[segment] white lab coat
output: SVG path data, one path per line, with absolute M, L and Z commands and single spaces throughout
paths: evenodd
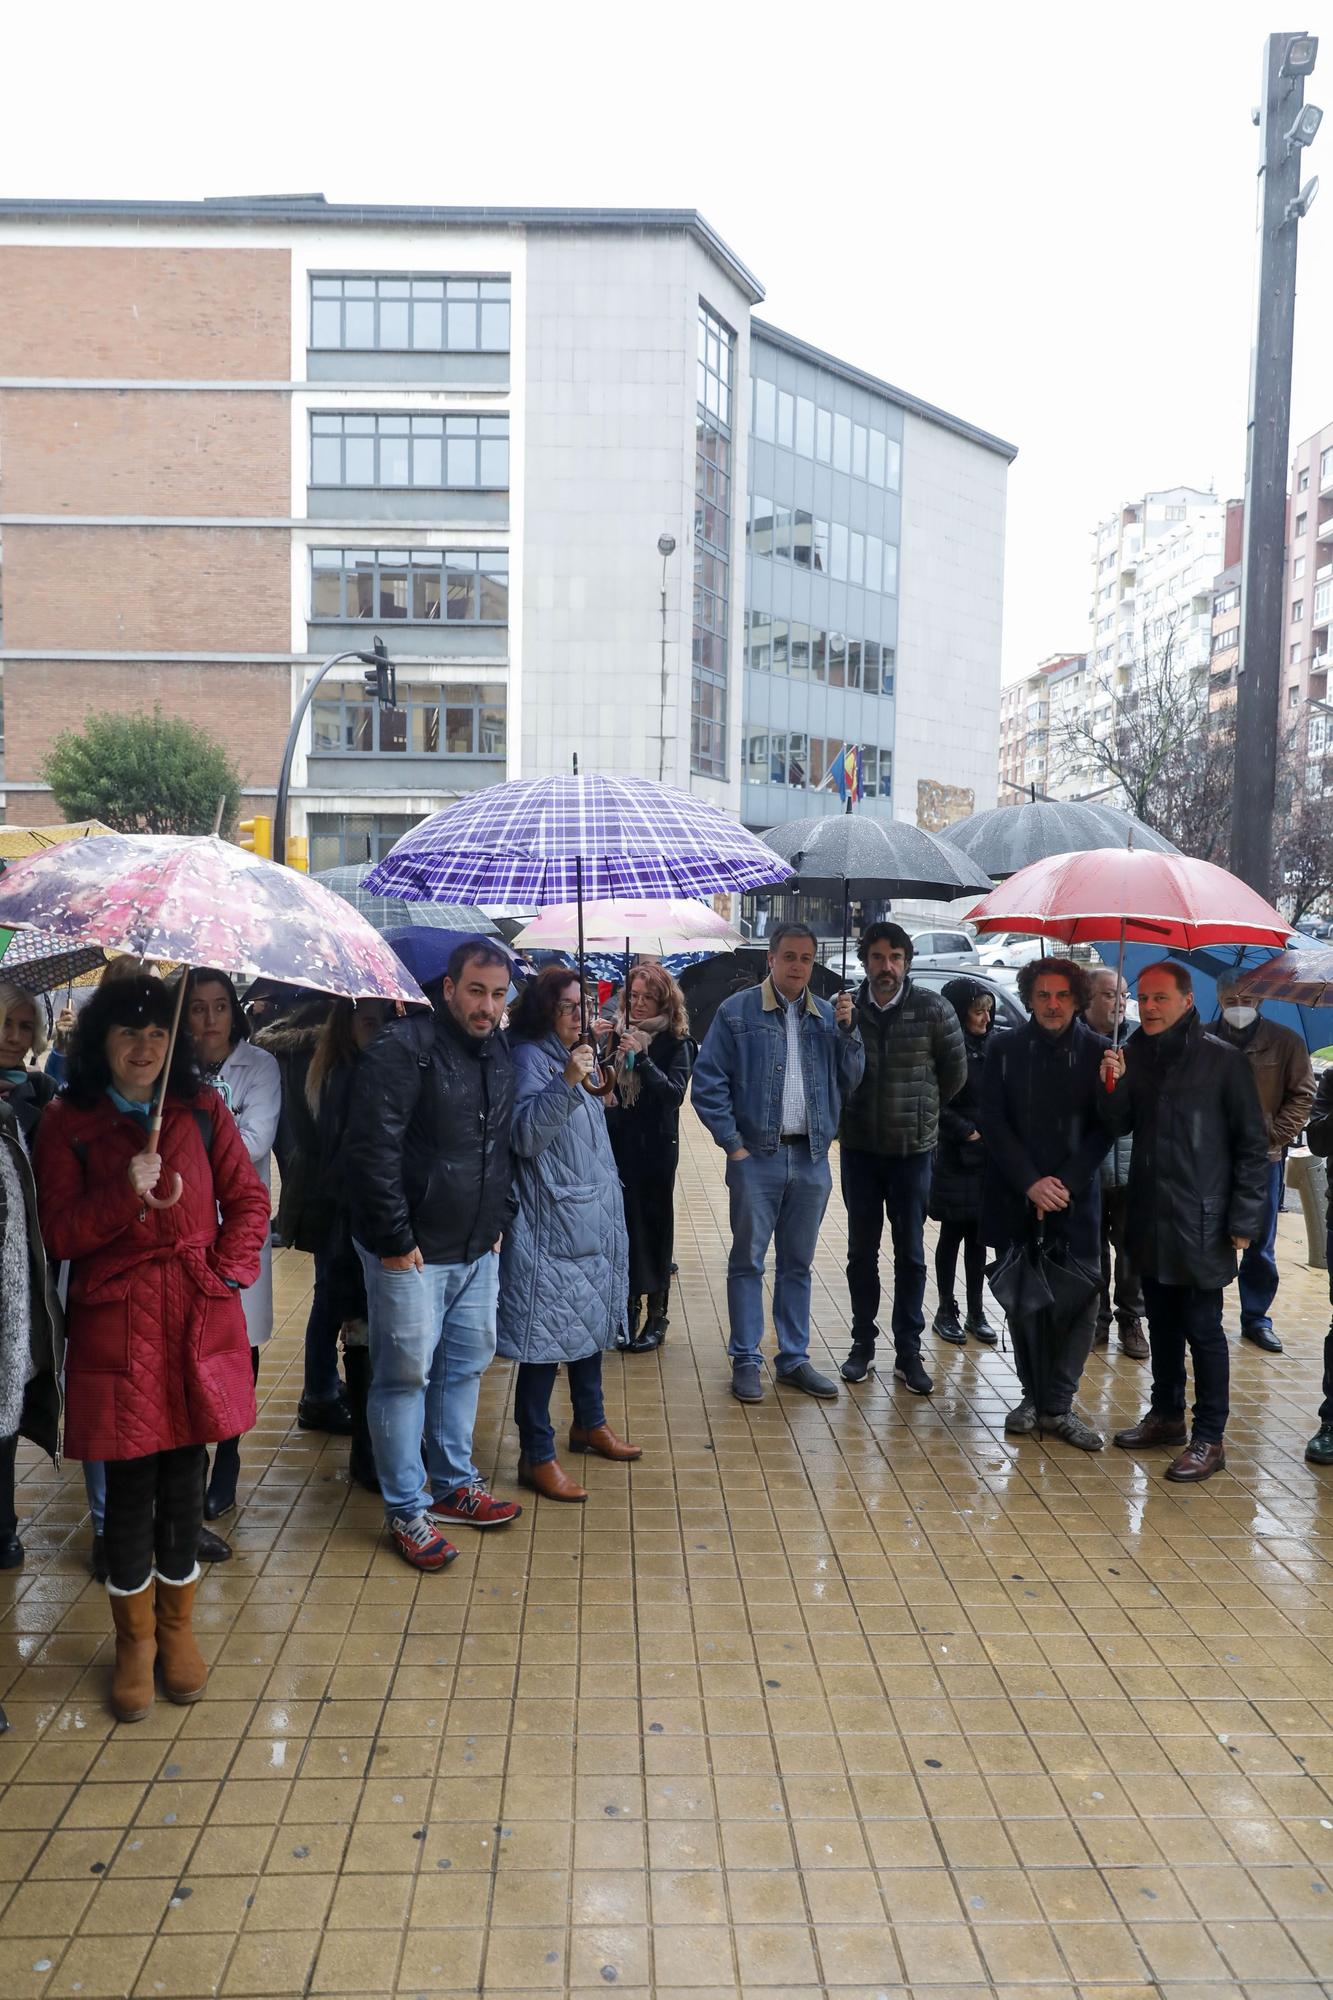
M 280 1067 L 272 1055 L 244 1040 L 235 1045 L 214 1083 L 232 1110 L 248 1153 L 265 1188 L 271 1189 L 271 1154 L 281 1112 L 282 1092 Z M 263 1247 L 259 1278 L 241 1294 L 250 1346 L 259 1347 L 268 1342 L 274 1328 L 271 1231 Z

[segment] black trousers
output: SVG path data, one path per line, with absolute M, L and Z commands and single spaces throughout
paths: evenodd
M 966 1296 L 966 1311 L 968 1319 L 980 1319 L 984 1310 L 984 1278 L 987 1248 L 978 1235 L 978 1223 L 946 1220 L 940 1223 L 935 1255 L 936 1284 L 941 1307 L 953 1301 L 958 1251 L 962 1248 Z
M 1126 1238 L 1128 1186 L 1112 1187 L 1103 1186 L 1101 1190 L 1101 1296 L 1097 1322 L 1099 1329 L 1109 1331 L 1113 1318 L 1122 1332 L 1142 1318 L 1145 1310 L 1141 1280 L 1133 1263 Z
M 1221 1444 L 1229 1412 L 1229 1350 L 1223 1327 L 1223 1289 L 1206 1289 L 1162 1283 L 1144 1273 L 1142 1281 L 1147 1313 L 1152 1376 L 1152 1411 L 1167 1418 L 1184 1418 L 1187 1348 L 1193 1363 L 1194 1379 L 1193 1431 L 1198 1440 Z
M 873 1349 L 878 1333 L 876 1322 L 881 1299 L 879 1255 L 886 1212 L 892 1237 L 894 1284 L 891 1325 L 895 1351 L 901 1357 L 920 1353 L 924 1319 L 923 1304 L 927 1272 L 924 1231 L 933 1167 L 932 1152 L 901 1156 L 882 1155 L 840 1147 L 841 1186 L 847 1214 L 848 1239 L 847 1272 L 854 1344 Z
M 1093 1294 L 1073 1317 L 1059 1324 L 1048 1311 L 1027 1319 L 1017 1315 L 1008 1317 L 1015 1369 L 1027 1399 L 1033 1401 L 1041 1418 L 1069 1413 L 1092 1346 L 1096 1326 L 1097 1294 Z
M 104 1547 L 110 1583 L 119 1591 L 134 1592 L 145 1586 L 154 1567 L 166 1581 L 185 1581 L 194 1570 L 203 1510 L 206 1449 L 201 1445 L 183 1447 L 134 1459 L 106 1461 L 107 1484 Z
M 17 1433 L 0 1439 L 0 1540 L 17 1534 L 17 1520 L 15 1498 L 15 1467 L 18 1438 Z

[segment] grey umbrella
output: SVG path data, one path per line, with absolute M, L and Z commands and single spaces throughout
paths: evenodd
M 351 904 L 382 935 L 409 927 L 424 926 L 491 936 L 499 935 L 498 926 L 479 909 L 460 905 L 411 902 L 397 898 L 377 896 L 366 891 L 364 885 L 371 863 L 345 865 L 320 873 L 313 878 Z
M 1095 802 L 1041 799 L 982 811 L 950 827 L 948 839 L 998 881 L 1030 864 L 1057 854 L 1112 848 L 1175 853 L 1175 845 L 1129 813 Z
M 843 969 L 846 963 L 849 900 L 853 895 L 950 899 L 975 889 L 985 892 L 992 886 L 990 876 L 947 840 L 905 821 L 882 821 L 848 812 L 842 815 L 794 821 L 772 828 L 763 836 L 769 846 L 796 869 L 797 884 L 804 890 L 841 890 L 844 899 Z

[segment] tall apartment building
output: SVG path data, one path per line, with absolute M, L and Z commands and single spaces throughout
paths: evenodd
M 1333 617 L 1333 427 L 1331 423 L 1302 442 L 1293 455 L 1288 511 L 1284 631 L 1285 659 L 1280 730 L 1287 731 L 1298 725 L 1308 706 L 1329 700 L 1330 621 Z
M 875 811 L 912 816 L 938 794 L 989 802 L 998 693 L 1005 475 L 1014 448 L 751 319 L 762 288 L 697 212 L 333 207 L 317 196 L 193 203 L 0 201 L 0 514 L 8 817 L 40 822 L 56 815 L 40 767 L 57 731 L 98 708 L 189 715 L 231 745 L 257 807 L 270 806 L 289 721 L 315 664 L 381 633 L 398 665 L 399 709 L 380 713 L 364 696 L 359 665 L 333 670 L 313 704 L 295 759 L 290 830 L 310 836 L 312 867 L 379 855 L 418 817 L 475 785 L 571 767 L 660 775 L 760 822 L 826 808 L 813 748 L 845 733 L 874 753 Z M 751 494 L 768 498 L 773 518 L 753 607 L 756 517 Z M 751 610 L 769 618 L 769 667 L 755 665 Z M 780 737 L 786 783 L 773 782 L 772 743 Z M 787 675 L 773 657 L 785 627 Z
M 999 805 L 1018 804 L 1023 796 L 1052 797 L 1065 796 L 1062 786 L 1067 758 L 1058 737 L 1058 726 L 1067 708 L 1066 690 L 1087 672 L 1086 654 L 1057 654 L 1040 663 L 1032 672 L 1002 688 L 998 776 Z
M 1212 595 L 1208 709 L 1211 720 L 1228 719 L 1234 710 L 1240 649 L 1240 582 L 1243 547 L 1244 500 L 1227 501 L 1223 533 L 1223 568 L 1214 579 Z

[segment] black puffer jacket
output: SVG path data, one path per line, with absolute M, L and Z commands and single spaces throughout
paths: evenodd
M 467 1036 L 439 1000 L 433 1018 L 420 1015 L 390 1022 L 357 1063 L 339 1167 L 354 1238 L 378 1256 L 404 1256 L 417 1246 L 428 1264 L 471 1263 L 494 1246 L 516 1208 L 511 1193 L 510 1127 L 513 1104 L 513 1076 L 508 1046 L 498 1033 L 481 1042 Z
M 960 1024 L 952 1006 L 936 993 L 915 985 L 909 977 L 904 983 L 902 999 L 892 1008 L 881 1010 L 871 1000 L 868 980 L 858 991 L 855 1005 L 866 1057 L 863 1078 L 844 1102 L 838 1136 L 843 1147 L 897 1158 L 932 1151 L 938 1140 L 940 1107 L 955 1098 L 966 1082 L 967 1064 Z
M 1242 1054 L 1206 1031 L 1193 1010 L 1180 1023 L 1153 1038 L 1136 1029 L 1125 1045 L 1126 1074 L 1112 1093 L 1100 1092 L 1099 1112 L 1109 1132 L 1134 1134 L 1127 1200 L 1127 1239 L 1136 1268 L 1162 1283 L 1211 1289 L 1227 1286 L 1238 1272 L 1232 1236 L 1256 1240 L 1264 1217 L 1269 1171 L 1266 1125 L 1249 1065 Z
M 964 1029 L 963 1034 L 967 1063 L 967 1076 L 962 1091 L 947 1105 L 941 1107 L 939 1141 L 935 1153 L 928 1213 L 935 1220 L 974 1224 L 980 1216 L 985 1150 L 984 1141 L 971 1135 L 980 1133 L 982 1072 L 995 1029 L 981 1036 Z

